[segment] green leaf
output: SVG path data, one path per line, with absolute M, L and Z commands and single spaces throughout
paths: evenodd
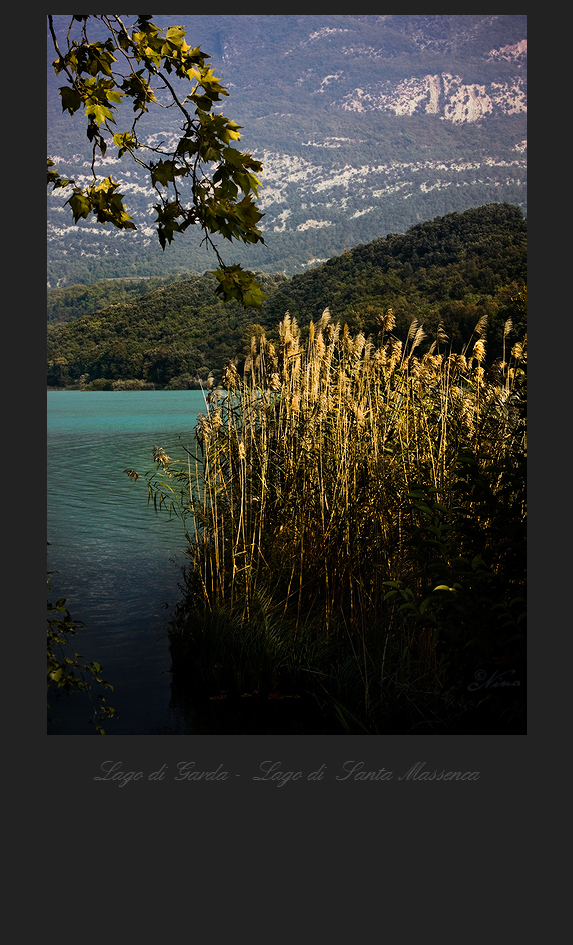
M 176 176 L 186 172 L 182 169 L 177 168 L 174 161 L 165 161 L 161 160 L 156 164 L 151 164 L 151 176 L 152 184 L 160 183 L 165 186 L 174 181 Z
M 215 270 L 211 273 L 218 279 L 219 285 L 216 290 L 217 294 L 221 294 L 226 302 L 233 299 L 241 302 L 245 308 L 249 307 L 262 308 L 262 302 L 266 297 L 256 280 L 254 274 L 244 270 L 240 266 L 236 265 Z
M 136 140 L 130 133 L 126 132 L 126 133 L 115 134 L 113 137 L 114 144 L 119 148 L 118 157 L 122 157 L 124 153 L 133 151 L 137 149 L 138 145 Z
M 52 185 L 52 189 L 63 188 L 74 184 L 74 180 L 62 178 L 57 170 L 52 170 L 49 168 L 55 168 L 54 162 L 47 158 L 47 185 Z
M 110 109 L 103 105 L 97 104 L 89 104 L 86 109 L 85 113 L 88 117 L 92 118 L 97 125 L 101 125 L 107 120 L 115 123 L 113 116 L 113 114 Z
M 64 86 L 59 89 L 62 102 L 62 111 L 68 111 L 72 115 L 78 110 L 82 103 L 82 97 L 76 90 L 68 86 Z

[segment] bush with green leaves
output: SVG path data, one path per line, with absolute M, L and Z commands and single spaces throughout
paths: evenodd
M 81 622 L 72 619 L 64 597 L 54 603 L 47 601 L 47 691 L 49 699 L 52 692 L 58 700 L 64 693 L 68 696 L 79 693 L 84 693 L 91 703 L 94 717 L 89 719 L 89 724 L 95 724 L 96 731 L 101 735 L 105 734 L 103 723 L 117 715 L 116 710 L 107 704 L 104 694 L 98 694 L 94 702 L 92 691 L 92 681 L 113 692 L 113 687 L 101 677 L 102 666 L 94 661 L 89 662 L 74 650 L 72 639 L 85 625 Z M 49 572 L 47 586 L 50 591 L 49 575 L 54 572 Z

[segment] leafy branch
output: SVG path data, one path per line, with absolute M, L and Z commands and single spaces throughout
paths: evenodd
M 103 159 L 110 144 L 116 148 L 118 159 L 128 153 L 147 173 L 158 200 L 155 206 L 158 238 L 162 249 L 190 226 L 199 225 L 203 232 L 203 242 L 214 252 L 220 267 L 214 271 L 219 283 L 217 290 L 224 300 L 237 299 L 246 307 L 261 308 L 264 294 L 253 274 L 236 265 L 226 266 L 212 237 L 219 234 L 228 241 L 236 239 L 248 244 L 265 243 L 258 225 L 263 215 L 255 206 L 263 165 L 250 154 L 236 149 L 241 126 L 213 109 L 228 92 L 208 65 L 209 55 L 185 43 L 185 30 L 177 25 L 162 31 L 152 21 L 151 15 L 138 15 L 133 25 L 126 26 L 119 15 L 72 15 L 64 44 L 58 40 L 52 15 L 48 15 L 49 29 L 57 56 L 53 63 L 54 72 L 65 77 L 68 84 L 60 88 L 62 107 L 71 117 L 83 106 L 87 120 L 86 135 L 92 146 L 92 186 L 80 187 L 75 181 L 62 177 L 48 157 L 48 188 L 73 188 L 68 202 L 76 224 L 93 212 L 98 222 L 122 229 L 137 229 L 127 210 L 118 183 L 110 176 L 98 182 L 96 170 L 98 155 Z M 176 107 L 181 119 L 174 148 L 139 140 L 138 123 L 152 105 L 163 108 Z M 129 130 L 118 131 L 116 124 L 120 106 L 131 101 L 134 114 Z M 101 24 L 108 34 L 104 40 L 91 42 L 87 31 L 91 20 Z M 178 93 L 176 79 L 191 83 L 191 92 Z

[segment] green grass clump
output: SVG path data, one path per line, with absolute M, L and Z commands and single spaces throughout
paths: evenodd
M 466 677 L 510 653 L 512 659 L 522 653 L 524 596 L 526 344 L 515 344 L 508 362 L 485 363 L 486 319 L 482 319 L 462 353 L 452 353 L 442 328 L 424 356 L 416 354 L 426 334 L 414 318 L 405 345 L 394 337 L 392 310 L 378 318 L 378 337 L 351 336 L 346 326 L 332 323 L 327 309 L 303 342 L 296 321 L 287 314 L 279 326 L 277 345 L 253 337 L 242 378 L 230 362 L 222 373 L 222 387 L 208 391 L 206 415 L 198 418 L 196 456 L 182 469 L 159 449 L 149 489 L 156 502 L 174 504 L 185 521 L 189 542 L 185 597 L 170 633 L 175 675 L 184 673 L 194 687 L 265 691 L 282 687 L 311 694 L 344 731 L 388 732 L 399 716 L 406 731 L 452 717 L 467 698 Z

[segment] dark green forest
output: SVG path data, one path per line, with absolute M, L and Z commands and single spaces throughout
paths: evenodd
M 260 274 L 266 298 L 262 311 L 244 309 L 237 303 L 223 304 L 215 294 L 216 281 L 212 275 L 183 274 L 162 279 L 111 280 L 48 291 L 47 383 L 50 388 L 117 389 L 183 389 L 197 387 L 212 373 L 217 382 L 226 360 L 234 360 L 240 372 L 254 324 L 271 339 L 287 310 L 303 331 L 328 308 L 333 318 L 348 325 L 349 330 L 377 337 L 377 318 L 391 308 L 395 317 L 394 336 L 404 342 L 413 318 L 424 324 L 426 350 L 440 333 L 442 347 L 459 351 L 468 342 L 479 319 L 488 316 L 487 347 L 489 363 L 502 356 L 504 327 L 511 320 L 508 344 L 522 339 L 526 329 L 527 225 L 520 207 L 495 203 L 419 223 L 403 234 L 390 234 L 352 249 L 303 274 L 292 276 Z
M 155 276 L 128 277 L 115 279 L 102 279 L 90 285 L 77 284 L 64 288 L 56 288 L 48 291 L 47 302 L 47 320 L 49 326 L 64 323 L 95 312 L 111 305 L 128 302 L 149 293 L 182 277 L 174 274 L 170 274 L 163 277 Z M 187 278 L 196 273 L 185 273 Z

